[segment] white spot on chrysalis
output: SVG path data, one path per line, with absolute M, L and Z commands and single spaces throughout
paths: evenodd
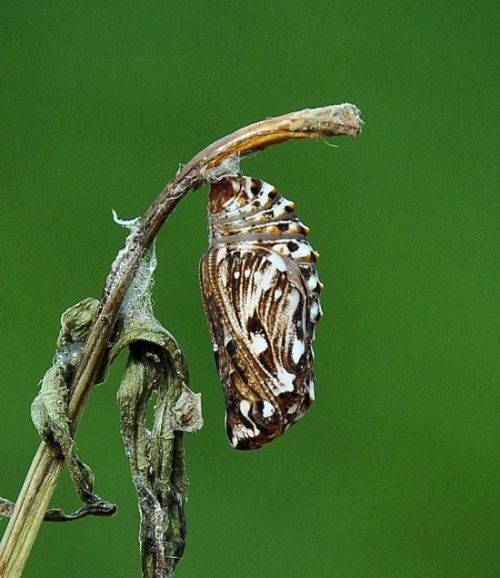
M 264 418 L 266 418 L 271 417 L 275 412 L 275 408 L 269 401 L 265 400 L 263 402 L 263 409 L 262 414 Z
M 251 346 L 252 352 L 256 355 L 258 355 L 267 349 L 268 345 L 266 339 L 262 335 L 258 334 L 251 334 Z
M 311 247 L 308 242 L 301 242 L 300 244 L 299 242 L 299 247 L 294 253 L 294 258 L 299 259 L 303 257 L 307 257 L 310 256 L 311 252 Z
M 287 269 L 287 265 L 285 260 L 279 255 L 275 253 L 271 253 L 268 258 L 271 263 L 277 270 L 281 272 L 285 272 Z
M 292 313 L 293 314 L 297 308 L 300 299 L 300 295 L 298 291 L 295 290 L 290 292 L 287 296 L 288 306 Z
M 277 378 L 280 383 L 281 387 L 278 388 L 280 392 L 293 392 L 295 388 L 294 381 L 296 376 L 286 370 L 282 367 L 277 367 Z
M 319 281 L 317 276 L 315 275 L 311 275 L 308 280 L 307 283 L 308 288 L 312 291 L 313 290 L 317 287 Z
M 241 427 L 241 432 L 242 436 L 240 437 L 254 437 L 259 434 L 259 430 L 255 428 L 254 430 L 248 428 L 244 426 Z
M 275 271 L 271 268 L 269 268 L 266 272 L 262 278 L 261 282 L 261 286 L 264 291 L 265 291 L 269 290 L 272 281 L 275 276 Z
M 245 399 L 242 399 L 239 404 L 241 413 L 247 418 L 251 407 L 251 405 L 249 401 Z
M 292 348 L 292 358 L 293 362 L 297 364 L 305 351 L 305 346 L 304 342 L 298 339 L 295 339 Z

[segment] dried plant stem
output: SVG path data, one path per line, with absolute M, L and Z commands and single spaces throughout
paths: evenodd
M 118 254 L 109 273 L 95 320 L 88 336 L 79 369 L 74 378 L 69 413 L 73 435 L 77 427 L 93 385 L 96 381 L 106 356 L 107 345 L 125 295 L 140 263 L 164 223 L 180 200 L 190 191 L 200 188 L 206 180 L 232 158 L 241 157 L 289 139 L 311 139 L 345 135 L 356 136 L 360 132 L 362 123 L 358 110 L 354 105 L 344 104 L 299 111 L 269 119 L 247 126 L 211 144 L 192 159 L 165 187 L 140 220 L 137 228 L 128 236 L 125 246 Z M 62 462 L 50 452 L 46 445 L 42 443 L 35 456 L 20 493 L 12 516 L 0 546 L 0 575 L 4 578 L 17 578 L 21 575 L 61 472 Z

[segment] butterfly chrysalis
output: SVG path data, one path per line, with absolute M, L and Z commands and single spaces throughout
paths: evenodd
M 321 315 L 319 296 L 322 287 L 316 272 L 317 255 L 307 240 L 308 229 L 296 216 L 294 203 L 281 196 L 273 186 L 261 180 L 239 175 L 228 175 L 212 185 L 209 197 L 209 249 L 200 262 L 200 276 L 203 300 L 210 328 L 217 367 L 225 394 L 227 434 L 232 445 L 238 449 L 255 449 L 276 438 L 303 415 L 314 399 L 313 353 L 312 348 L 316 324 Z

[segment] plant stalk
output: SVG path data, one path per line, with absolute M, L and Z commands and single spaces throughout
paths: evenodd
M 106 356 L 107 346 L 124 297 L 133 279 L 138 267 L 161 228 L 178 203 L 188 192 L 200 188 L 205 182 L 223 174 L 231 159 L 239 158 L 290 139 L 314 139 L 335 136 L 355 136 L 360 133 L 362 124 L 359 111 L 353 104 L 342 104 L 312 109 L 307 109 L 264 120 L 245 127 L 213 143 L 201 151 L 170 180 L 140 220 L 136 229 L 129 234 L 124 247 L 115 258 L 106 281 L 96 317 L 88 335 L 80 364 L 73 381 L 69 412 L 72 436 L 76 430 L 92 388 L 98 379 Z M 43 442 L 39 447 L 26 477 L 11 518 L 0 545 L 0 577 L 5 578 L 17 578 L 21 576 L 61 473 L 63 462 L 51 452 Z

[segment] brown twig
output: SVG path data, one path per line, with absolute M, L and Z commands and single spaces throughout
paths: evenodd
M 106 354 L 108 342 L 123 300 L 138 267 L 162 226 L 180 200 L 190 191 L 200 188 L 206 180 L 215 175 L 232 158 L 244 156 L 290 139 L 311 139 L 345 135 L 354 136 L 360 133 L 362 122 L 357 108 L 349 103 L 299 111 L 269 119 L 247 126 L 211 144 L 192 159 L 165 187 L 140 220 L 137 227 L 127 238 L 125 246 L 118 254 L 109 273 L 96 317 L 88 336 L 80 365 L 73 382 L 69 413 L 73 435 L 77 427 L 93 385 L 98 380 Z M 61 472 L 62 462 L 42 442 L 35 456 L 20 493 L 13 513 L 0 546 L 0 575 L 4 578 L 17 578 L 21 575 Z

